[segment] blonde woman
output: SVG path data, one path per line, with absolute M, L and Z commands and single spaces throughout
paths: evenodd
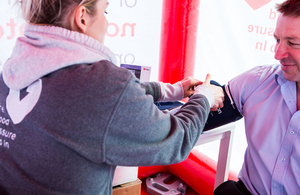
M 186 158 L 201 133 L 210 110 L 223 106 L 223 89 L 209 85 L 210 77 L 201 85 L 199 80 L 187 78 L 173 85 L 155 82 L 141 84 L 130 72 L 115 65 L 115 56 L 103 43 L 107 25 L 105 15 L 108 4 L 107 0 L 21 0 L 19 3 L 24 17 L 28 22 L 24 32 L 25 37 L 20 37 L 17 41 L 10 59 L 4 64 L 0 79 L 0 180 L 0 194 L 44 194 L 89 194 L 111 194 L 114 172 L 116 165 L 139 166 L 178 163 Z M 178 113 L 174 116 L 159 110 L 152 102 L 157 101 L 178 100 L 194 94 Z

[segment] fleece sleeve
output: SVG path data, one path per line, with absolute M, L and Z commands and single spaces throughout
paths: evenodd
M 204 127 L 210 108 L 209 102 L 205 96 L 201 94 L 195 94 L 189 100 L 174 116 L 168 113 L 159 110 L 153 103 L 153 97 L 145 95 L 145 91 L 141 88 L 139 82 L 133 78 L 129 79 L 118 104 L 115 109 L 104 140 L 105 150 L 105 154 L 104 158 L 106 163 L 113 165 L 132 165 L 137 166 L 170 164 L 180 162 L 187 158 L 191 150 L 194 146 L 200 135 Z
M 156 102 L 158 101 L 161 95 L 161 93 L 159 85 L 157 82 L 142 82 L 141 85 L 142 88 L 145 89 L 146 94 L 149 95 L 153 96 L 153 101 Z

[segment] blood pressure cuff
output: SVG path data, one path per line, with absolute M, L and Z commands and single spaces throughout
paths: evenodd
M 205 131 L 233 122 L 237 121 L 243 117 L 238 110 L 236 105 L 233 99 L 232 98 L 230 90 L 228 85 L 224 85 L 222 86 L 218 83 L 215 81 L 211 80 L 211 84 L 216 85 L 222 87 L 225 96 L 224 101 L 224 107 L 220 108 L 216 111 L 210 111 L 209 116 L 203 131 Z

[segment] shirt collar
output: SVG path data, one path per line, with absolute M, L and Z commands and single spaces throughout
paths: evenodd
M 282 69 L 278 74 L 275 74 L 275 80 L 277 84 L 282 85 L 287 82 L 287 81 L 283 75 Z

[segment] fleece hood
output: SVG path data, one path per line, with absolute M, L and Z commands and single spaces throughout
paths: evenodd
M 6 62 L 3 67 L 2 73 L 5 84 L 11 89 L 18 90 L 25 88 L 38 79 L 54 71 L 71 65 L 80 64 L 89 64 L 97 62 L 101 60 L 107 60 L 115 64 L 116 64 L 116 59 L 114 54 L 100 42 L 88 36 L 78 32 L 72 31 L 59 27 L 52 26 L 34 25 L 27 24 L 24 31 L 24 36 L 17 39 L 16 43 L 11 56 Z

